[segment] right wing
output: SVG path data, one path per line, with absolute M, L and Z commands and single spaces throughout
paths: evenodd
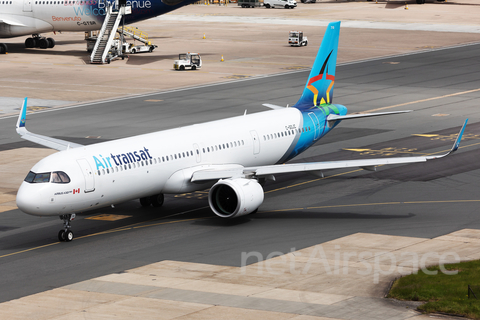
M 24 139 L 53 149 L 61 151 L 71 148 L 83 147 L 83 145 L 67 141 L 36 134 L 29 132 L 26 128 L 26 120 L 27 102 L 27 98 L 25 98 L 17 121 L 16 130 L 19 135 Z
M 191 180 L 193 182 L 243 177 L 258 178 L 270 176 L 275 174 L 286 173 L 312 171 L 318 171 L 343 168 L 348 168 L 357 167 L 374 171 L 376 166 L 382 165 L 401 164 L 421 162 L 437 159 L 447 156 L 456 151 L 458 148 L 466 126 L 468 121 L 468 118 L 464 123 L 458 135 L 456 140 L 451 149 L 446 153 L 441 155 L 431 156 L 405 157 L 369 159 L 361 160 L 329 161 L 324 162 L 302 163 L 286 164 L 252 167 L 242 167 L 226 169 L 214 169 L 200 170 L 193 173 Z

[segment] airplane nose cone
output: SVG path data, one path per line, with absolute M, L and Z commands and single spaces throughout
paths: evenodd
M 17 193 L 16 199 L 16 203 L 19 209 L 24 212 L 28 214 L 36 215 L 40 215 L 40 204 L 37 198 L 39 197 L 37 190 L 32 190 L 32 186 L 25 182 L 23 182 L 19 189 Z

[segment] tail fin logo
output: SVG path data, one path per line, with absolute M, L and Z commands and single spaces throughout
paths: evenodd
M 328 80 L 332 81 L 330 85 L 328 87 L 326 91 L 326 97 L 327 101 L 326 102 L 322 96 L 322 98 L 320 102 L 320 104 L 324 104 L 328 103 L 329 104 L 331 103 L 329 94 L 332 88 L 333 88 L 335 77 L 334 75 L 328 74 L 328 61 L 333 52 L 333 50 L 332 50 L 325 60 L 321 69 L 319 75 L 310 78 L 308 82 L 307 87 L 314 95 L 313 103 L 315 107 L 316 105 L 317 107 L 318 89 L 312 84 L 318 81 L 323 79 L 325 73 L 325 79 Z

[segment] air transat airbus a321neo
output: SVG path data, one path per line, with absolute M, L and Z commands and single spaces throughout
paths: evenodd
M 330 169 L 356 167 L 371 169 L 378 165 L 421 162 L 446 156 L 457 149 L 466 124 L 462 128 L 451 151 L 443 155 L 431 156 L 284 164 L 310 147 L 331 130 L 342 120 L 404 112 L 408 111 L 368 114 L 357 114 L 347 115 L 346 107 L 332 103 L 340 22 L 329 24 L 301 98 L 293 107 L 266 106 L 273 110 L 127 138 L 85 146 L 31 133 L 25 127 L 27 103 L 25 99 L 17 124 L 17 131 L 23 138 L 61 151 L 43 159 L 33 167 L 18 190 L 16 204 L 25 213 L 40 216 L 50 216 L 59 215 L 64 221 L 64 227 L 59 233 L 60 241 L 70 241 L 74 238 L 69 224 L 76 212 L 83 212 L 139 198 L 143 206 L 162 206 L 165 194 L 186 193 L 211 187 L 209 193 L 209 205 L 215 214 L 223 218 L 232 218 L 250 214 L 258 209 L 264 198 L 262 183 L 278 174 L 291 172 L 318 171 Z
M 39 47 L 46 49 L 55 46 L 55 39 L 42 37 L 41 33 L 57 31 L 72 31 L 87 32 L 101 29 L 106 14 L 107 6 L 112 5 L 118 8 L 118 0 L 0 0 L 0 38 L 9 38 L 27 35 L 33 35 L 24 41 L 27 48 Z M 181 7 L 192 3 L 197 0 L 126 0 L 126 6 L 131 7 L 131 14 L 125 15 L 125 23 L 129 24 L 144 20 L 167 13 Z M 0 43 L 0 53 L 6 53 L 8 49 L 6 43 Z

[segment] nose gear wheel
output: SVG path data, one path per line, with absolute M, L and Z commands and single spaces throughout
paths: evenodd
M 62 242 L 69 242 L 73 240 L 74 236 L 73 232 L 71 230 L 70 231 L 71 227 L 70 221 L 73 221 L 75 218 L 75 214 L 69 214 L 65 215 L 61 215 L 60 217 L 64 222 L 64 229 L 60 230 L 58 234 L 58 240 Z

